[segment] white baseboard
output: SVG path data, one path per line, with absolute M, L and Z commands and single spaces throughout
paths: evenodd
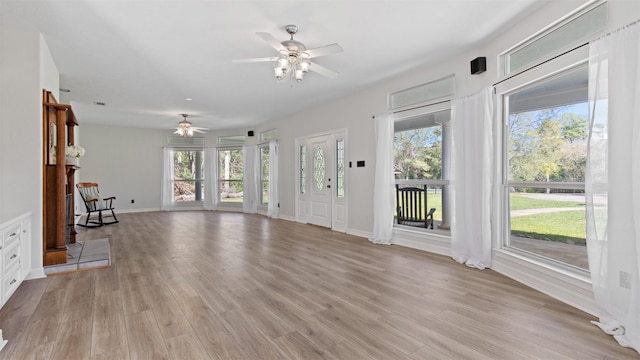
M 31 270 L 27 275 L 24 280 L 30 280 L 34 279 L 45 278 L 46 276 L 46 274 L 43 267 L 39 267 L 41 268 L 31 269 Z
M 296 221 L 294 216 L 285 215 L 281 214 L 279 214 L 278 218 L 284 220 L 294 222 Z
M 346 233 L 350 235 L 352 235 L 360 237 L 367 239 L 369 239 L 374 235 L 370 232 L 364 231 L 356 229 L 350 229 L 352 228 L 348 229 L 347 229 Z
M 558 300 L 597 317 L 597 307 L 595 303 L 592 286 L 590 279 L 584 277 L 567 271 L 562 271 L 554 267 L 553 268 L 543 263 L 503 250 L 494 250 L 493 252 L 491 269 L 499 273 L 537 290 Z
M 119 213 L 133 213 L 150 212 L 154 212 L 161 211 L 161 209 L 159 208 L 141 208 L 137 209 L 115 209 L 116 215 Z

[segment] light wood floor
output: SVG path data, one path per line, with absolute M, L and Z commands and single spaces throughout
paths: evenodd
M 0 326 L 9 342 L 0 353 L 1 359 L 346 359 L 639 359 L 637 352 L 623 348 L 588 322 L 594 318 L 489 270 L 479 271 L 457 264 L 449 258 L 396 246 L 374 245 L 363 239 L 316 227 L 251 215 L 209 212 L 119 214 L 120 223 L 97 229 L 80 229 L 79 240 L 111 237 L 113 267 L 25 281 L 0 312 Z

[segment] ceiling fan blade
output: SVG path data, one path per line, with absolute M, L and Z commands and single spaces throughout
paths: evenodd
M 333 79 L 337 78 L 339 74 L 336 72 L 311 61 L 311 64 L 309 68 L 310 71 L 313 71 L 322 75 Z
M 244 63 L 263 62 L 272 62 L 277 60 L 279 58 L 277 57 L 270 57 L 266 58 L 257 58 L 241 59 L 237 59 L 231 61 L 234 63 Z
M 306 50 L 306 54 L 307 52 L 311 58 L 323 56 L 327 55 L 332 54 L 340 53 L 344 51 L 342 47 L 338 44 L 336 43 L 332 43 L 334 44 L 331 44 L 315 48 Z
M 200 133 L 205 133 L 205 131 L 202 131 L 205 129 L 195 128 L 192 127 L 191 129 L 195 132 Z
M 275 38 L 270 34 L 269 33 L 261 32 L 257 32 L 256 34 L 262 39 L 268 43 L 274 48 L 279 51 L 283 51 L 284 49 L 286 52 L 286 48 Z

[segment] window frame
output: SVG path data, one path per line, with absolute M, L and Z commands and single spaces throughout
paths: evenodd
M 175 186 L 177 182 L 193 182 L 197 189 L 198 182 L 200 182 L 200 200 L 181 201 L 177 201 L 174 194 L 173 197 L 173 202 L 178 206 L 187 206 L 204 203 L 206 174 L 204 168 L 206 154 L 203 148 L 193 147 L 181 147 L 177 148 L 171 148 L 171 158 L 172 174 L 175 174 L 175 156 L 177 152 L 201 152 L 201 165 L 200 178 L 186 179 L 178 178 L 174 175 L 171 179 L 171 188 L 175 190 Z M 196 193 L 195 197 L 197 200 L 198 196 Z M 199 173 L 195 172 L 194 177 Z
M 450 169 L 453 165 L 450 155 L 445 157 L 445 147 L 450 149 L 451 143 L 445 145 L 445 142 L 452 142 L 452 135 L 450 127 L 451 115 L 451 103 L 449 100 L 428 105 L 417 108 L 403 111 L 395 114 L 394 121 L 394 136 L 396 132 L 395 124 L 422 116 L 448 111 L 449 115 L 448 120 L 439 122 L 436 119 L 433 126 L 441 126 L 442 131 L 441 135 L 442 139 L 441 166 L 442 170 L 440 179 L 428 179 L 414 180 L 394 179 L 394 184 L 415 186 L 416 185 L 426 185 L 430 188 L 439 188 L 443 195 L 442 200 L 442 206 L 436 213 L 434 219 L 441 221 L 436 230 L 440 235 L 450 236 L 449 219 L 444 217 L 449 217 L 453 212 L 453 204 L 451 196 L 445 196 L 444 192 L 449 193 L 449 188 L 451 180 L 449 177 L 451 173 Z M 394 227 L 415 230 L 421 230 L 418 228 L 394 223 Z M 394 191 L 394 202 L 395 200 L 395 189 Z M 434 232 L 434 230 L 429 230 L 429 232 Z
M 258 145 L 259 155 L 260 165 L 259 163 L 260 172 L 259 177 L 260 195 L 260 199 L 259 206 L 266 207 L 270 204 L 268 200 L 269 196 L 269 186 L 270 156 L 270 150 L 269 143 L 265 143 Z M 266 149 L 266 154 L 267 178 L 265 181 L 265 154 L 263 153 Z M 267 201 L 265 201 L 265 189 L 267 193 Z
M 237 182 L 240 181 L 244 189 L 244 163 L 243 166 L 243 176 L 241 180 L 228 179 L 222 179 L 223 173 L 220 162 L 220 153 L 226 151 L 240 151 L 242 156 L 244 156 L 243 151 L 244 151 L 242 146 L 228 146 L 226 147 L 220 147 L 216 149 L 216 162 L 218 177 L 219 177 L 217 186 L 218 190 L 216 195 L 216 203 L 221 206 L 238 207 L 242 208 L 243 202 L 241 201 L 238 202 L 234 201 L 224 201 L 221 196 L 223 187 L 222 186 L 223 181 Z
M 555 58 L 586 44 L 596 35 L 604 30 L 606 26 L 602 28 L 594 28 L 588 33 L 582 33 L 582 36 L 567 39 L 565 43 L 558 46 L 558 48 L 529 61 L 516 69 L 511 69 L 510 64 L 511 60 L 510 57 L 517 52 L 541 40 L 557 31 L 561 31 L 563 27 L 579 19 L 593 10 L 602 6 L 604 11 L 608 14 L 608 4 L 607 0 L 596 0 L 587 3 L 579 7 L 570 13 L 521 41 L 498 55 L 498 62 L 500 66 L 499 74 L 499 78 L 503 80 L 520 74 L 538 65 Z M 606 18 L 604 22 L 606 25 Z
M 530 252 L 509 246 L 510 232 L 509 188 L 516 186 L 521 187 L 547 188 L 550 183 L 530 182 L 509 182 L 508 175 L 508 119 L 508 109 L 505 105 L 505 95 L 512 94 L 528 86 L 548 79 L 588 63 L 588 45 L 573 50 L 550 61 L 545 62 L 525 72 L 507 79 L 495 85 L 496 105 L 499 114 L 498 129 L 495 134 L 499 149 L 496 153 L 496 179 L 500 179 L 495 198 L 498 205 L 496 217 L 497 238 L 494 247 L 502 251 L 519 255 L 525 259 L 538 262 L 548 267 L 587 279 L 589 275 L 587 270 Z M 553 188 L 564 189 L 584 189 L 584 183 L 576 182 L 555 182 Z

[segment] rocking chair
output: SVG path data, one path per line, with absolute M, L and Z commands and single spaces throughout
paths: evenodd
M 427 185 L 425 185 L 421 188 L 413 187 L 406 187 L 402 188 L 396 183 L 396 214 L 397 224 L 421 227 L 433 229 L 433 215 L 436 209 L 431 207 L 428 211 L 427 202 Z
M 78 226 L 89 227 L 98 227 L 119 222 L 113 209 L 112 202 L 117 198 L 113 197 L 102 198 L 99 193 L 98 184 L 89 182 L 83 182 L 76 185 L 79 192 L 84 202 L 86 208 L 87 214 L 86 220 L 84 224 L 79 223 Z M 113 218 L 113 220 L 108 222 L 104 222 L 104 217 Z M 103 211 L 109 211 L 112 213 L 103 216 Z M 91 218 L 93 214 L 93 219 Z

